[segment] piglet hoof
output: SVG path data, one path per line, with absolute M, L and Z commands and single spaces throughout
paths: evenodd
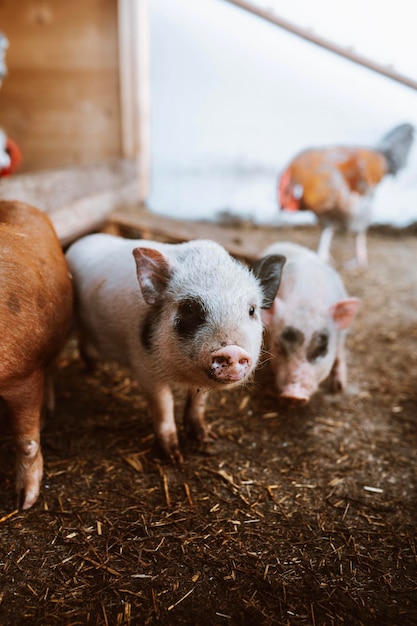
M 170 451 L 169 458 L 172 464 L 182 465 L 184 461 L 183 457 L 178 447 Z
M 213 444 L 218 438 L 217 433 L 209 428 L 204 422 L 184 420 L 184 425 L 187 435 L 195 442 L 195 451 L 206 456 L 211 456 L 215 454 L 215 450 Z
M 346 364 L 341 360 L 337 359 L 334 364 L 331 372 L 329 378 L 329 385 L 331 393 L 337 393 L 344 392 L 346 388 L 347 384 L 347 373 Z
M 205 432 L 202 436 L 197 438 L 197 440 L 203 443 L 209 443 L 217 440 L 218 436 L 216 432 L 206 427 Z
M 330 389 L 331 393 L 340 393 L 344 391 L 344 386 L 341 380 L 333 376 L 330 380 Z
M 163 455 L 169 459 L 171 463 L 182 465 L 184 460 L 179 448 L 178 438 L 176 433 L 173 433 L 172 435 L 157 439 L 157 447 L 162 451 Z
M 87 375 L 91 375 L 95 373 L 97 369 L 97 360 L 89 355 L 88 350 L 84 348 L 84 347 L 80 340 L 79 351 L 81 360 L 84 366 L 85 371 Z
M 189 420 L 184 420 L 185 431 L 189 437 L 199 442 L 204 443 L 209 443 L 217 439 L 217 434 L 203 423 L 201 422 Z

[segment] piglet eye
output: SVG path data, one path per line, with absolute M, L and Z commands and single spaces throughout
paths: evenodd
M 253 316 L 255 313 L 255 305 L 254 307 L 253 305 L 249 307 L 249 316 Z

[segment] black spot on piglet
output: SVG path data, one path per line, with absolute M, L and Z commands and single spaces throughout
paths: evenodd
M 207 312 L 203 302 L 197 298 L 188 298 L 183 300 L 179 303 L 174 322 L 174 328 L 180 338 L 186 338 L 193 337 L 198 329 L 205 324 L 207 316 Z
M 139 332 L 140 336 L 141 343 L 145 350 L 149 351 L 152 349 L 153 337 L 156 329 L 159 324 L 160 316 L 161 316 L 162 306 L 154 305 L 149 311 L 147 315 Z
M 322 330 L 314 332 L 312 336 L 311 340 L 307 349 L 307 357 L 308 361 L 312 362 L 321 357 L 323 357 L 327 354 L 328 350 L 329 333 L 327 329 L 322 329 Z
M 303 333 L 299 330 L 291 326 L 286 326 L 283 330 L 281 334 L 279 345 L 280 345 L 280 350 L 287 356 L 296 351 L 305 341 L 305 337 Z

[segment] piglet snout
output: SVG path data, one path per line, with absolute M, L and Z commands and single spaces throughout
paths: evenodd
M 236 345 L 229 345 L 211 354 L 211 366 L 208 373 L 209 377 L 220 383 L 226 384 L 241 381 L 250 373 L 252 366 L 252 357 L 244 350 Z
M 281 391 L 280 396 L 283 399 L 294 403 L 300 405 L 304 405 L 308 403 L 310 399 L 310 395 L 306 389 L 301 384 L 297 383 L 293 383 L 288 385 Z

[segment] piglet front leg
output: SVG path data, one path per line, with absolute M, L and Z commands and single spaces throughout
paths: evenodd
M 187 397 L 184 412 L 183 421 L 186 432 L 192 437 L 198 441 L 206 443 L 211 441 L 217 438 L 215 433 L 209 429 L 205 421 L 205 407 L 208 391 L 197 388 L 189 391 Z
M 44 380 L 44 372 L 39 370 L 19 383 L 14 383 L 12 387 L 6 390 L 3 394 L 5 400 L 11 413 L 11 417 L 14 430 L 16 446 L 16 475 L 17 506 L 24 510 L 29 509 L 38 499 L 43 472 L 43 459 L 40 444 L 40 424 L 43 398 Z
M 330 390 L 334 393 L 342 392 L 346 389 L 347 383 L 347 368 L 345 356 L 344 351 L 339 349 L 339 351 L 329 376 Z
M 178 435 L 175 421 L 174 410 L 174 401 L 172 392 L 169 386 L 165 385 L 153 389 L 152 393 L 147 394 L 151 410 L 155 435 L 157 443 L 165 454 L 173 461 L 179 463 L 183 463 L 183 458 L 180 452 L 179 447 Z

